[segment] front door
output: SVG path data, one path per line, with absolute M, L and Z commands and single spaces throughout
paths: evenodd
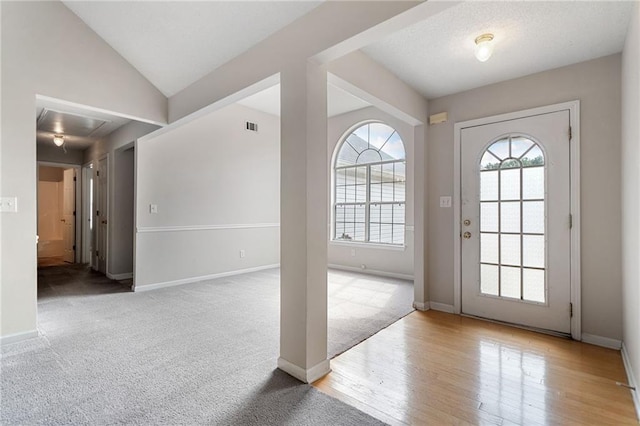
M 571 329 L 570 288 L 571 223 L 570 210 L 570 133 L 569 110 L 538 115 L 461 129 L 461 243 L 462 313 L 520 325 L 569 334 Z

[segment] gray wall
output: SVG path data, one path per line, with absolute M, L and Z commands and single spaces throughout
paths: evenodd
M 136 289 L 149 285 L 192 280 L 234 271 L 279 264 L 280 180 L 280 118 L 238 105 L 232 105 L 182 125 L 138 141 L 137 148 L 137 178 Z M 259 133 L 245 131 L 245 121 L 258 123 Z M 150 214 L 150 204 L 158 205 L 158 213 Z M 239 254 L 240 250 L 246 250 L 244 259 Z
M 33 334 L 36 329 L 36 162 L 36 94 L 121 113 L 159 123 L 166 122 L 167 112 L 167 99 L 126 61 L 92 31 L 74 14 L 60 2 L 51 2 L 0 2 L 2 51 L 1 56 L 1 134 L 0 195 L 17 197 L 19 209 L 18 213 L 2 214 L 1 233 L 1 268 L 0 336 L 5 337 L 21 333 Z
M 623 320 L 624 346 L 635 377 L 636 385 L 640 383 L 640 228 L 638 220 L 640 216 L 640 28 L 640 5 L 636 4 L 631 20 L 622 58 L 622 226 L 624 230 L 622 242 L 623 268 Z M 634 394 L 637 405 L 639 403 L 637 390 Z
M 114 157 L 113 194 L 113 205 L 111 209 L 112 215 L 110 222 L 111 226 L 110 232 L 111 240 L 109 244 L 109 274 L 116 275 L 133 273 L 134 217 L 134 179 L 135 157 L 134 148 L 115 150 Z
M 330 242 L 328 252 L 328 264 L 360 269 L 364 263 L 367 270 L 384 273 L 397 274 L 409 278 L 413 278 L 414 232 L 414 171 L 415 167 L 414 142 L 414 127 L 374 107 L 370 107 L 333 117 L 328 120 L 328 142 L 329 156 L 334 153 L 337 145 L 348 130 L 357 124 L 369 120 L 379 120 L 395 128 L 404 142 L 407 159 L 406 216 L 405 248 L 401 251 L 396 248 L 374 247 L 365 247 L 361 245 L 352 245 L 348 243 Z M 330 205 L 328 218 L 332 218 Z M 352 257 L 352 250 L 356 252 Z
M 453 125 L 457 122 L 574 100 L 581 100 L 581 166 L 582 332 L 614 339 L 622 339 L 621 228 L 619 219 L 621 212 L 620 177 L 620 160 L 621 134 L 620 130 L 621 94 L 620 86 L 621 56 L 618 54 L 492 85 L 432 100 L 429 105 L 430 113 L 449 112 L 449 122 L 428 127 L 428 189 L 429 197 L 428 217 L 429 287 L 432 301 L 453 305 L 453 209 L 439 208 L 438 199 L 440 195 L 453 195 Z

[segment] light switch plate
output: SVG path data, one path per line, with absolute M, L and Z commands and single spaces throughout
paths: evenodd
M 154 213 L 152 214 L 158 213 L 158 206 L 155 204 L 150 204 L 149 209 L 150 213 Z
M 0 197 L 0 212 L 5 212 L 16 213 L 17 211 L 17 197 Z
M 452 197 L 450 196 L 441 196 L 440 199 L 440 207 L 443 208 L 450 208 L 452 204 Z

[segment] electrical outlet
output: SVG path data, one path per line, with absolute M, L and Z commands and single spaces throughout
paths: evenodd
M 452 197 L 450 196 L 441 196 L 440 199 L 440 207 L 443 208 L 450 208 L 452 205 Z
M 0 212 L 5 212 L 16 213 L 17 211 L 17 197 L 1 197 L 0 200 Z
M 240 257 L 240 258 L 244 258 L 245 256 L 245 250 L 243 249 L 241 249 L 239 253 Z

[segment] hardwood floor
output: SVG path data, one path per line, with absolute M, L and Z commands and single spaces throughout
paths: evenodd
M 421 312 L 416 311 L 331 361 L 332 372 L 313 384 L 320 390 L 354 406 L 390 424 L 487 424 L 506 425 L 521 424 L 532 425 L 637 424 L 630 390 L 615 383 L 627 381 L 620 352 L 595 346 L 506 326 L 434 311 Z

